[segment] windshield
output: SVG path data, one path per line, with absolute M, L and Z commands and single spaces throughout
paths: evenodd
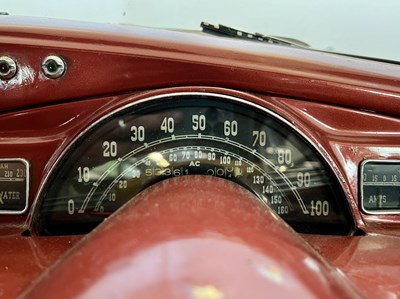
M 315 49 L 342 53 L 400 61 L 400 38 L 400 27 L 398 13 L 400 9 L 400 1 L 396 0 L 367 1 L 363 0 L 252 0 L 241 1 L 237 0 L 86 0 L 71 0 L 65 1 L 43 0 L 0 0 L 0 11 L 13 15 L 46 17 L 106 23 L 125 24 L 152 27 L 186 30 L 201 30 L 200 23 L 206 21 L 215 24 L 222 24 L 249 32 L 256 32 L 268 35 L 292 38 L 305 42 Z

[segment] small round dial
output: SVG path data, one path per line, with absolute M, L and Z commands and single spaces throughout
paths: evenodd
M 287 122 L 272 112 L 246 101 L 223 95 L 189 93 L 163 96 L 124 107 L 97 122 L 72 143 L 51 175 L 42 193 L 36 217 L 36 230 L 41 234 L 63 234 L 88 232 L 125 203 L 147 187 L 161 180 L 184 175 L 209 175 L 233 181 L 248 189 L 299 232 L 312 233 L 349 234 L 353 227 L 353 220 L 342 190 L 333 173 L 315 149 Z

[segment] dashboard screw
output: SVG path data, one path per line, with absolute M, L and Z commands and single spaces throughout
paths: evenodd
M 54 55 L 50 55 L 45 58 L 42 63 L 42 69 L 45 76 L 52 79 L 56 79 L 62 76 L 66 70 L 66 66 L 64 61 L 61 57 Z
M 3 80 L 8 80 L 14 77 L 17 71 L 17 66 L 15 61 L 9 57 L 7 56 L 1 56 L 0 59 L 0 79 Z

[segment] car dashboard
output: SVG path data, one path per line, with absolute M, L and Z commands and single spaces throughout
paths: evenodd
M 399 66 L 391 64 L 292 47 L 229 39 L 193 33 L 125 26 L 0 16 L 0 52 L 1 70 L 0 91 L 0 242 L 3 253 L 0 258 L 2 296 L 29 298 L 59 297 L 107 298 L 110 292 L 90 289 L 103 274 L 111 271 L 110 264 L 133 252 L 137 256 L 159 244 L 201 236 L 211 238 L 208 243 L 220 249 L 217 260 L 225 259 L 223 250 L 237 252 L 221 241 L 222 235 L 236 244 L 248 244 L 260 251 L 272 245 L 263 245 L 263 238 L 274 239 L 287 235 L 294 240 L 288 248 L 301 248 L 321 264 L 319 269 L 289 260 L 295 272 L 308 266 L 312 273 L 328 273 L 329 293 L 316 289 L 313 295 L 376 298 L 400 296 L 398 250 L 400 243 L 400 151 Z M 218 298 L 224 288 L 204 283 L 192 290 L 193 298 Z M 277 268 L 268 268 L 269 281 L 277 284 L 277 277 L 290 286 L 289 276 L 277 276 Z M 276 253 L 275 264 L 297 254 L 290 250 Z M 259 208 L 255 212 L 237 199 L 254 198 Z M 113 247 L 124 248 L 135 238 L 135 250 L 115 254 Z M 217 254 L 196 243 L 202 260 Z M 152 267 L 150 262 L 136 267 L 142 271 Z M 100 243 L 102 247 L 99 260 L 93 261 Z M 230 298 L 241 298 L 247 294 L 236 292 Z M 77 288 L 65 287 L 70 278 Z M 113 281 L 101 280 L 101 289 Z M 137 226 L 136 232 L 123 231 Z M 216 295 L 200 296 L 199 292 Z M 266 219 L 272 223 L 261 225 Z M 236 284 L 231 282 L 227 290 Z

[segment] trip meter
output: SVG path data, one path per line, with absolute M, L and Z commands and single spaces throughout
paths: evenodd
M 54 169 L 41 194 L 38 210 L 35 214 L 35 230 L 41 234 L 86 233 L 125 203 L 147 187 L 161 180 L 184 175 L 205 175 L 223 178 L 240 184 L 255 194 L 260 200 L 271 208 L 299 232 L 314 233 L 347 234 L 351 232 L 354 223 L 341 187 L 333 173 L 315 149 L 287 122 L 272 112 L 246 101 L 228 96 L 202 93 L 187 93 L 161 96 L 131 104 L 114 112 L 95 123 L 75 140 Z

